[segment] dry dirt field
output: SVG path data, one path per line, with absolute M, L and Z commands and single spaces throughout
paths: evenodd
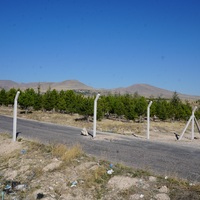
M 51 200 L 88 200 L 92 199 L 111 200 L 120 200 L 124 199 L 133 200 L 141 199 L 148 200 L 195 200 L 200 199 L 200 185 L 196 183 L 192 183 L 174 178 L 163 177 L 159 177 L 146 171 L 129 168 L 120 164 L 113 164 L 106 161 L 87 156 L 82 151 L 80 146 L 67 147 L 59 144 L 45 145 L 37 141 L 29 141 L 23 138 L 19 138 L 17 142 L 13 143 L 11 138 L 7 135 L 0 133 L 0 178 L 1 198 L 5 200 L 32 200 L 36 199 Z M 113 121 L 109 120 L 103 120 L 97 123 L 97 130 L 105 132 L 114 132 L 120 134 L 135 136 L 146 139 L 146 122 L 142 123 Z M 50 122 L 83 128 L 92 129 L 92 122 L 87 122 L 79 120 L 82 116 L 74 115 L 66 115 L 54 113 L 34 112 L 31 114 L 20 114 L 21 110 L 18 110 L 18 117 Z M 185 126 L 186 122 L 151 122 L 150 135 L 150 140 L 158 140 L 162 142 L 177 142 L 173 132 L 181 133 Z M 190 141 L 190 129 L 184 136 L 183 141 L 178 141 L 178 144 L 185 145 L 194 145 L 199 146 L 198 134 L 194 133 L 197 139 Z M 12 110 L 4 107 L 0 107 L 0 114 L 12 116 Z

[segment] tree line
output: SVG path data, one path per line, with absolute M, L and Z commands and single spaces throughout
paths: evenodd
M 112 95 L 112 94 L 100 96 L 98 101 L 97 112 L 97 118 L 100 119 L 107 117 L 114 116 L 118 118 L 122 117 L 128 120 L 134 120 L 146 116 L 147 108 L 149 101 L 153 101 L 153 104 L 151 106 L 150 113 L 151 117 L 155 116 L 161 120 L 167 120 L 171 119 L 176 120 L 188 120 L 191 114 L 192 110 L 192 105 L 187 101 L 183 102 L 175 91 L 171 99 L 165 99 L 160 97 L 156 98 L 146 98 L 137 94 L 132 95 L 128 94 L 122 95 L 118 94 Z M 29 88 L 24 91 L 18 90 L 14 88 L 7 91 L 4 89 L 0 89 L 0 105 L 4 105 L 6 106 L 14 104 L 14 99 L 17 91 L 20 91 L 18 102 L 19 106 L 26 111 L 30 109 L 34 110 L 53 111 L 63 113 L 72 114 L 77 113 L 84 116 L 88 118 L 93 115 L 94 105 L 94 100 L 96 96 L 86 96 L 82 94 L 76 93 L 75 91 L 71 90 L 64 91 L 64 90 L 59 91 L 48 89 L 45 93 L 41 93 L 39 88 L 37 92 L 33 89 Z M 195 113 L 196 118 L 199 119 L 200 117 L 200 108 Z M 196 103 L 200 104 L 200 99 Z

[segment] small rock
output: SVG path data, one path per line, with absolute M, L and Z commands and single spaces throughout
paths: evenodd
M 168 193 L 169 191 L 170 190 L 166 187 L 168 186 L 162 186 L 159 190 L 160 193 Z
M 150 176 L 149 179 L 150 182 L 156 182 L 157 180 L 157 178 L 153 176 Z
M 145 196 L 142 194 L 141 193 L 140 198 L 143 198 Z
M 137 178 L 133 178 L 121 176 L 115 176 L 113 177 L 109 180 L 107 184 L 108 188 L 113 188 L 117 190 L 124 190 L 128 189 L 133 186 L 136 186 L 138 181 L 138 179 Z
M 130 196 L 129 200 L 140 200 L 141 199 L 140 195 L 141 197 L 141 194 L 134 194 Z
M 36 199 L 41 199 L 45 196 L 44 195 L 43 193 L 38 193 Z
M 156 200 L 170 200 L 170 198 L 167 194 L 161 193 L 159 195 L 158 193 L 155 197 Z
M 4 177 L 9 180 L 14 180 L 18 174 L 18 171 L 16 170 L 9 170 L 5 172 Z
M 24 184 L 20 184 L 14 187 L 16 188 L 14 189 L 24 191 L 26 189 L 26 185 Z
M 52 192 L 54 189 L 54 188 L 50 186 L 49 187 L 49 188 Z
M 87 129 L 84 127 L 81 132 L 81 135 L 88 136 L 89 135 Z
M 43 168 L 43 171 L 47 172 L 48 171 L 52 171 L 59 167 L 62 162 L 63 161 L 53 161 L 53 162 L 49 164 Z

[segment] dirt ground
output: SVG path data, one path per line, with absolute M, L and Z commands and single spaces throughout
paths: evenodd
M 0 144 L 1 148 L 0 153 L 0 180 L 1 196 L 3 200 L 33 200 L 37 199 L 50 200 L 91 200 L 95 199 L 106 200 L 121 200 L 125 199 L 132 200 L 166 200 L 191 199 L 196 200 L 200 198 L 199 185 L 195 183 L 190 183 L 166 177 L 157 177 L 145 171 L 128 168 L 119 164 L 112 165 L 106 161 L 97 160 L 83 155 L 73 159 L 71 163 L 66 163 L 60 158 L 52 155 L 48 148 L 36 143 L 23 139 L 14 143 L 8 135 L 0 134 Z
M 124 199 L 133 200 L 153 200 L 200 199 L 200 186 L 195 183 L 191 183 L 166 177 L 158 177 L 147 172 L 128 168 L 120 165 L 112 166 L 106 161 L 101 161 L 85 156 L 81 156 L 73 160 L 71 164 L 66 164 L 63 160 L 53 155 L 49 149 L 37 144 L 33 147 L 32 142 L 24 140 L 13 142 L 11 138 L 4 134 L 0 133 L 0 181 L 1 195 L 2 199 L 29 200 L 39 199 L 48 200 L 88 200 L 92 199 L 111 200 L 120 200 Z M 195 127 L 195 135 L 196 139 L 191 140 L 191 125 L 181 141 L 177 141 L 174 132 L 180 134 L 186 125 L 186 122 L 150 122 L 150 139 L 159 142 L 164 142 L 173 143 L 179 145 L 186 145 L 200 148 L 199 133 Z M 104 132 L 119 133 L 115 137 L 125 136 L 132 137 L 138 137 L 138 139 L 146 140 L 146 122 L 141 123 L 114 121 L 105 119 L 97 123 L 97 130 Z M 23 114 L 18 108 L 18 117 L 61 124 L 63 125 L 74 126 L 82 128 L 84 127 L 88 130 L 92 129 L 92 122 L 81 121 L 81 116 L 77 115 L 64 115 L 53 113 L 34 112 L 30 114 Z M 13 115 L 11 108 L 0 107 L 0 114 L 11 116 Z M 112 134 L 97 135 L 96 139 L 101 140 L 114 138 Z M 10 186 L 12 187 L 6 190 Z

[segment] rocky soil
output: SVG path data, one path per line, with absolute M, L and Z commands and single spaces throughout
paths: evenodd
M 13 142 L 9 136 L 4 134 L 0 134 L 0 179 L 1 197 L 5 200 L 33 200 L 37 199 L 50 200 L 91 200 L 95 199 L 108 200 L 119 200 L 123 199 L 134 200 L 138 200 L 142 199 L 147 200 L 193 199 L 195 200 L 200 199 L 200 186 L 196 183 L 189 183 L 185 181 L 164 177 L 157 177 L 145 171 L 128 168 L 119 164 L 109 162 L 89 157 L 82 152 L 73 158 L 70 162 L 55 154 L 55 147 L 52 145 L 45 145 L 35 141 L 29 141 L 24 138 L 19 138 L 17 142 Z

